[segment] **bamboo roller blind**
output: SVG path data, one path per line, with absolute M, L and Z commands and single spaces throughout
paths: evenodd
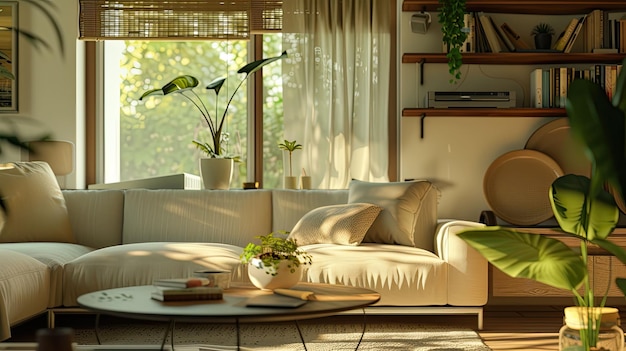
M 277 31 L 282 30 L 282 0 L 79 0 L 80 9 L 79 18 L 80 40 L 171 39 L 186 40 L 195 39 L 249 39 L 250 34 Z

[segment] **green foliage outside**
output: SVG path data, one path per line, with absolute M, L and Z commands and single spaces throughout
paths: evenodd
M 162 85 L 178 75 L 191 74 L 200 79 L 199 92 L 215 77 L 235 75 L 237 69 L 248 62 L 248 41 L 192 41 L 186 42 L 126 41 L 126 49 L 120 64 L 122 72 L 120 91 L 121 95 L 120 128 L 120 180 L 127 180 L 181 173 L 199 174 L 198 163 L 201 153 L 192 143 L 193 139 L 208 140 L 209 134 L 200 114 L 187 100 L 158 97 L 145 101 L 139 101 L 142 92 Z M 243 162 L 237 163 L 231 188 L 239 188 L 247 180 L 248 138 L 247 103 L 247 89 L 244 84 L 231 104 L 225 130 L 229 135 L 227 146 L 228 153 L 240 155 Z M 264 68 L 265 119 L 272 122 L 264 127 L 264 138 L 269 139 L 276 149 L 276 140 L 282 140 L 282 91 L 281 64 L 275 64 Z M 281 51 L 281 36 L 270 36 L 264 39 L 266 56 L 271 56 Z M 274 166 L 275 174 L 265 174 L 266 179 L 281 178 L 282 168 Z M 209 109 L 214 109 L 214 100 L 205 101 Z M 234 90 L 234 86 L 225 85 L 222 89 Z M 232 80 L 233 85 L 238 81 Z

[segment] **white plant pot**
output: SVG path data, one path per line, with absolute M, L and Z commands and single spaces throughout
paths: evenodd
M 234 166 L 234 159 L 212 158 L 201 158 L 199 161 L 199 168 L 203 183 L 205 189 L 218 190 L 229 190 Z
M 294 176 L 284 176 L 284 185 L 284 189 L 297 189 L 298 187 L 298 177 Z
M 262 290 L 271 290 L 279 288 L 287 289 L 292 287 L 300 281 L 302 273 L 302 265 L 296 267 L 293 273 L 289 267 L 290 261 L 283 261 L 280 263 L 275 275 L 272 275 L 273 270 L 266 268 L 261 260 L 257 258 L 252 258 L 248 266 L 248 275 L 253 285 Z

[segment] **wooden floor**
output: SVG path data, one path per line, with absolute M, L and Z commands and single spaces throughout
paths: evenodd
M 478 332 L 488 346 L 495 351 L 523 350 L 527 351 L 542 350 L 558 350 L 558 332 L 562 324 L 563 308 L 558 306 L 495 306 L 486 308 L 484 315 L 484 329 Z M 395 323 L 404 319 L 414 322 L 453 325 L 476 329 L 476 318 L 472 316 L 374 316 L 370 318 L 388 318 Z M 29 321 L 13 329 L 13 338 L 7 341 L 24 342 L 30 342 L 34 341 L 36 329 L 46 327 L 46 319 L 42 316 Z M 57 315 L 57 326 L 66 326 L 70 327 L 75 323 L 85 323 L 86 315 L 78 315 L 73 317 L 69 315 Z

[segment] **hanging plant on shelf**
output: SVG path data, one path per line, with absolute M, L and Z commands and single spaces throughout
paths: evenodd
M 460 50 L 467 37 L 467 33 L 464 29 L 464 17 L 466 10 L 466 0 L 438 0 L 440 5 L 438 17 L 442 27 L 443 41 L 446 45 L 449 71 L 452 77 L 449 83 L 456 83 L 461 77 L 460 69 L 462 65 L 462 55 Z

